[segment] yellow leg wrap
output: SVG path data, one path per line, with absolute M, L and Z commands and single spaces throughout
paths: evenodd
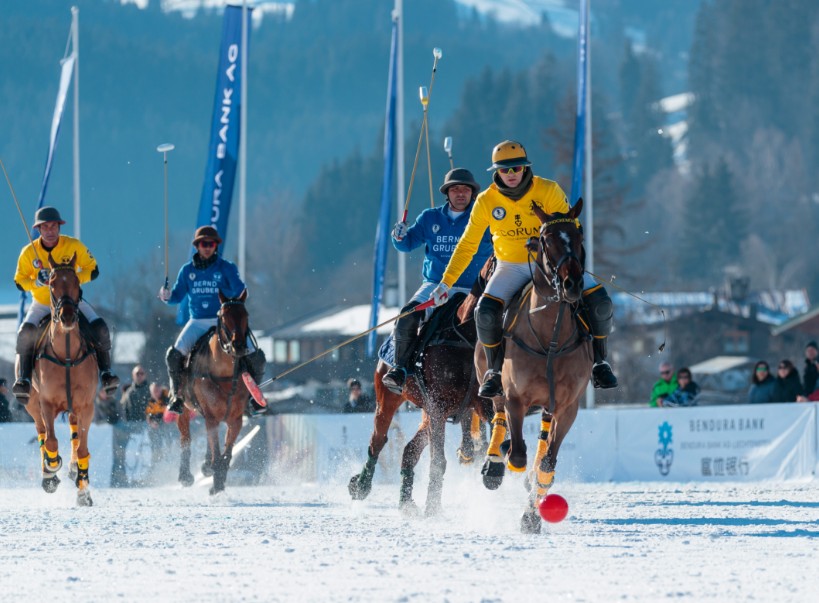
M 82 458 L 77 458 L 78 476 L 77 485 L 80 490 L 82 490 L 88 487 L 88 470 L 89 466 L 90 454 Z
M 89 466 L 90 456 L 90 454 L 85 457 L 77 459 L 78 469 L 83 470 L 88 470 Z
M 50 452 L 44 445 L 43 449 L 44 453 L 44 462 L 48 465 L 52 467 L 57 466 L 58 462 L 58 451 Z
M 488 456 L 500 456 L 500 446 L 505 439 L 507 430 L 505 413 L 497 411 L 492 421 L 493 426 L 491 438 L 487 452 Z
M 44 449 L 46 436 L 44 435 L 46 434 L 38 434 L 38 444 L 41 451 Z
M 472 412 L 471 429 L 471 436 L 474 441 L 480 439 L 481 431 L 481 423 L 479 415 L 474 411 Z
M 537 477 L 537 499 L 540 500 L 547 494 L 552 484 L 554 477 L 554 471 L 546 472 L 539 469 L 536 471 Z

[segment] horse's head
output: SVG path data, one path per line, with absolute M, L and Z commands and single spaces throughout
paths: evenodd
M 226 298 L 220 290 L 219 295 L 221 306 L 217 316 L 217 333 L 220 346 L 225 353 L 236 358 L 245 356 L 249 353 L 247 342 L 249 327 L 248 313 L 244 303 L 248 296 L 246 288 L 238 298 Z
M 547 214 L 533 203 L 531 207 L 541 222 L 537 246 L 538 261 L 547 279 L 562 299 L 571 303 L 577 302 L 582 295 L 585 260 L 585 252 L 583 246 L 583 236 L 576 221 L 582 210 L 583 203 L 582 198 L 565 214 Z
M 59 322 L 65 329 L 73 329 L 76 325 L 79 318 L 80 284 L 75 268 L 76 262 L 76 253 L 74 253 L 69 261 L 63 264 L 56 263 L 50 252 L 47 258 L 51 269 L 49 283 L 52 319 L 55 323 Z

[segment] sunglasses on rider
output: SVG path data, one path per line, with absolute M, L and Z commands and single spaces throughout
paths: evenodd
M 216 246 L 216 242 L 212 240 L 203 240 L 198 243 L 198 247 L 209 248 L 214 247 Z
M 512 166 L 514 167 L 502 168 L 498 168 L 498 172 L 505 175 L 521 173 L 525 168 L 525 166 Z

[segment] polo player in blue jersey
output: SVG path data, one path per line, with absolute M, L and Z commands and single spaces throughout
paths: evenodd
M 446 204 L 423 211 L 411 227 L 404 222 L 397 222 L 392 233 L 393 246 L 400 252 L 409 252 L 425 244 L 425 258 L 422 271 L 423 281 L 420 287 L 400 312 L 404 313 L 428 300 L 432 291 L 440 280 L 452 254 L 465 229 L 480 187 L 469 170 L 462 168 L 449 170 L 439 190 L 446 196 Z M 393 334 L 395 346 L 395 366 L 381 378 L 383 383 L 393 393 L 401 394 L 407 375 L 406 366 L 412 353 L 422 317 L 420 311 L 403 317 L 397 322 Z M 452 292 L 469 292 L 483 265 L 492 253 L 492 240 L 487 230 L 472 261 L 454 285 Z

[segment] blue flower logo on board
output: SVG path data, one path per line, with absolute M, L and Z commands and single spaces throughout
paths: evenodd
M 672 442 L 672 427 L 668 422 L 664 422 L 658 427 L 659 435 L 658 442 L 660 446 L 655 453 L 655 461 L 662 476 L 666 476 L 669 474 L 674 455 L 673 450 L 670 446 Z

